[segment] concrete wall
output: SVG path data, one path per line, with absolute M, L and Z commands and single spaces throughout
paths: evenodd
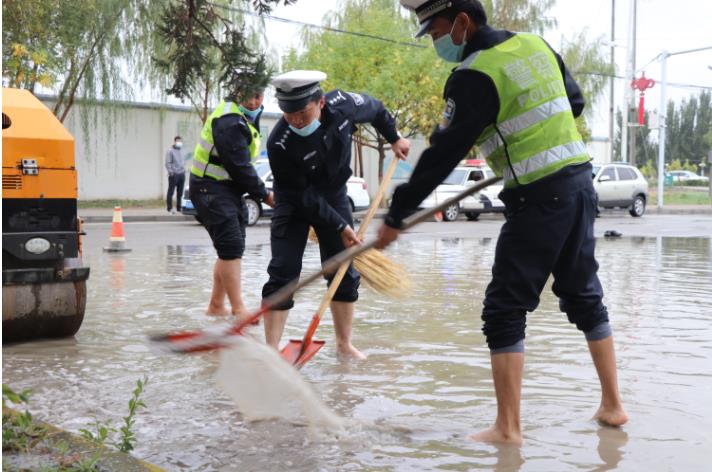
M 83 200 L 106 199 L 149 199 L 164 198 L 168 183 L 164 163 L 165 153 L 172 144 L 174 136 L 179 135 L 183 138 L 183 149 L 189 159 L 199 137 L 201 122 L 191 108 L 153 104 L 139 104 L 133 103 L 115 107 L 75 105 L 64 123 L 75 139 L 75 162 L 79 177 L 79 198 Z M 378 186 L 377 151 L 364 147 L 364 176 L 371 196 L 375 195 Z M 425 145 L 424 140 L 413 140 L 412 153 L 407 165 L 400 165 L 393 184 L 404 182 Z M 277 113 L 264 113 L 260 123 L 264 136 L 263 149 L 268 135 L 281 115 Z M 43 102 L 51 108 L 53 104 L 51 97 L 43 97 Z M 186 170 L 189 171 L 190 162 L 186 161 Z
M 115 107 L 75 105 L 64 124 L 75 138 L 75 154 L 79 180 L 79 198 L 83 200 L 104 199 L 149 199 L 164 198 L 168 185 L 164 162 L 165 153 L 172 144 L 175 134 L 183 137 L 185 157 L 192 155 L 202 124 L 191 108 L 151 104 L 139 104 L 133 103 Z M 421 138 L 411 139 L 411 155 L 405 163 L 400 163 L 386 196 L 390 197 L 394 187 L 406 181 L 426 145 L 426 141 Z M 363 172 L 371 197 L 378 191 L 378 155 L 375 149 L 364 147 Z M 609 144 L 606 138 L 595 138 L 587 145 L 596 162 L 604 163 L 609 161 Z M 265 138 L 262 143 L 263 149 L 268 135 L 281 115 L 277 113 L 264 113 L 260 124 Z M 51 107 L 52 98 L 43 98 L 44 103 Z M 392 154 L 388 152 L 384 167 L 388 166 Z M 189 161 L 185 163 L 187 173 L 190 165 Z

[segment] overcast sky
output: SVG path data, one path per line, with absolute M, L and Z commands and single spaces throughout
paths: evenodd
M 638 0 L 637 58 L 636 67 L 640 68 L 665 49 L 670 52 L 712 46 L 712 0 Z M 601 36 L 610 39 L 611 11 L 611 0 L 558 0 L 549 14 L 558 20 L 558 27 L 543 36 L 553 47 L 558 49 L 563 39 L 569 38 L 583 29 L 587 29 L 590 38 Z M 712 86 L 712 49 L 702 52 L 668 58 L 668 81 L 673 82 Z M 273 12 L 274 16 L 310 23 L 320 24 L 325 13 L 338 7 L 338 0 L 298 0 L 297 5 L 277 7 Z M 270 48 L 279 55 L 298 42 L 300 26 L 267 20 L 266 25 Z M 628 34 L 629 0 L 616 0 L 616 40 L 626 47 Z M 608 95 L 594 106 L 595 113 L 591 124 L 595 136 L 608 136 Z M 668 86 L 667 98 L 678 101 L 698 93 L 699 89 Z M 658 108 L 661 88 L 657 85 L 646 93 L 646 108 Z M 616 48 L 617 75 L 624 75 L 625 70 L 626 48 Z M 645 67 L 645 76 L 660 79 L 660 61 L 655 61 Z M 624 80 L 616 80 L 615 95 L 618 106 L 622 103 Z M 271 102 L 267 109 L 274 109 Z

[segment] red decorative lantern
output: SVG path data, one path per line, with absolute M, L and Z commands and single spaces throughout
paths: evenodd
M 638 114 L 638 125 L 644 125 L 644 94 L 646 89 L 652 88 L 655 84 L 654 79 L 646 78 L 643 72 L 640 78 L 636 79 L 631 82 L 631 86 L 632 88 L 640 91 L 639 107 Z

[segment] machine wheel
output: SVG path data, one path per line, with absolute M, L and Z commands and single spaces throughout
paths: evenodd
M 480 215 L 480 213 L 474 212 L 465 212 L 465 215 L 468 221 L 476 221 L 479 219 Z
M 456 220 L 459 215 L 459 205 L 455 203 L 446 208 L 443 212 L 443 217 L 444 221 L 452 221 Z
M 251 226 L 256 224 L 259 218 L 261 213 L 261 209 L 260 204 L 256 201 L 250 198 L 246 198 L 245 201 L 248 215 L 247 220 L 247 225 Z
M 630 215 L 634 217 L 640 217 L 644 214 L 646 207 L 646 203 L 645 199 L 643 195 L 637 195 L 634 199 L 632 204 L 629 210 Z

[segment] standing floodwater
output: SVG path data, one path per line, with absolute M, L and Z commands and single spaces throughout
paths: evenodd
M 488 353 L 480 327 L 480 309 L 494 254 L 495 238 L 405 240 L 387 253 L 407 266 L 413 279 L 414 293 L 404 301 L 388 300 L 365 288 L 357 305 L 354 342 L 370 357 L 365 363 L 341 364 L 336 361 L 330 315 L 325 317 L 318 337 L 328 344 L 301 372 L 330 408 L 341 415 L 365 423 L 345 436 L 313 438 L 304 427 L 272 422 L 244 424 L 229 399 L 214 384 L 218 355 L 170 356 L 150 352 L 145 342 L 145 333 L 205 326 L 215 323 L 203 315 L 210 291 L 213 250 L 203 245 L 135 249 L 131 255 L 89 254 L 92 270 L 85 323 L 75 339 L 3 347 L 3 381 L 15 389 L 32 388 L 31 410 L 40 417 L 73 431 L 93 424 L 93 418 L 121 420 L 135 380 L 146 374 L 150 379 L 144 396 L 148 408 L 139 413 L 136 430 L 138 441 L 135 455 L 171 470 L 467 470 L 472 469 L 521 470 L 705 470 L 712 444 L 712 244 L 707 238 L 630 238 L 598 241 L 599 272 L 616 337 L 622 395 L 632 421 L 621 430 L 600 427 L 589 419 L 598 406 L 599 389 L 583 336 L 566 319 L 547 285 L 539 308 L 528 320 L 522 414 L 525 445 L 520 450 L 470 443 L 466 436 L 490 425 L 496 415 Z M 243 281 L 247 307 L 257 307 L 269 254 L 268 245 L 249 246 L 244 257 Z M 288 323 L 286 336 L 301 337 L 325 287 L 320 283 L 301 292 Z M 304 269 L 311 272 L 319 261 L 316 246 L 309 245 Z

